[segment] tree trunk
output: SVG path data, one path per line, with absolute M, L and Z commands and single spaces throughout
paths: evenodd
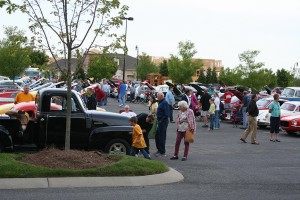
M 71 124 L 71 82 L 72 78 L 71 69 L 71 48 L 68 48 L 67 63 L 67 68 L 68 66 L 67 73 L 67 107 L 66 124 L 66 129 L 65 146 L 65 150 L 70 150 L 70 142 Z

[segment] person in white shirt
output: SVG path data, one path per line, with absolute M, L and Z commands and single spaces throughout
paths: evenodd
M 120 114 L 122 115 L 132 118 L 130 117 L 135 117 L 136 115 L 136 113 L 135 113 L 131 111 L 130 112 L 130 107 L 127 105 L 125 105 L 124 109 L 125 111 Z
M 215 114 L 215 115 L 214 129 L 219 129 L 220 127 L 220 121 L 219 116 L 220 118 L 220 112 L 219 114 L 220 110 L 220 99 L 218 93 L 214 93 L 214 103 L 216 107 Z

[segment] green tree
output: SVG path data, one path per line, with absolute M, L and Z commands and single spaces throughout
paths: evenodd
M 225 69 L 221 71 L 219 78 L 219 82 L 226 85 L 236 85 L 240 84 L 241 80 L 241 76 L 240 71 L 239 71 L 236 69 L 225 68 Z
M 81 48 L 84 44 L 86 48 L 84 52 L 89 52 L 89 50 L 95 43 L 100 46 L 100 41 L 97 41 L 97 38 L 109 38 L 108 43 L 104 45 L 114 48 L 120 48 L 122 42 L 125 38 L 124 36 L 120 37 L 115 32 L 115 28 L 119 28 L 123 23 L 122 19 L 127 15 L 128 6 L 122 5 L 119 0 L 106 1 L 98 0 L 53 0 L 23 0 L 16 4 L 6 0 L 6 10 L 10 13 L 18 10 L 26 14 L 29 18 L 29 27 L 35 36 L 36 46 L 47 47 L 47 49 L 51 54 L 60 72 L 67 77 L 67 102 L 66 125 L 66 130 L 65 149 L 69 151 L 70 147 L 71 108 L 71 83 L 73 75 L 71 71 L 71 60 L 74 50 Z M 62 55 L 67 61 L 67 70 L 61 69 L 57 61 L 57 55 Z M 113 33 L 109 31 L 113 29 Z
M 204 70 L 202 69 L 200 69 L 199 78 L 198 76 L 197 82 L 204 83 L 205 83 L 206 79 L 206 77 L 204 73 Z
M 212 80 L 212 71 L 210 67 L 209 67 L 206 72 L 206 79 L 205 83 L 208 84 L 213 82 L 211 82 Z
M 0 41 L 0 74 L 14 79 L 17 76 L 23 73 L 28 66 L 30 66 L 31 62 L 30 58 L 29 57 L 31 50 L 31 48 L 27 46 L 27 39 L 28 38 L 24 37 L 24 32 L 17 29 L 17 27 L 5 27 L 4 32 L 6 36 L 7 37 Z
M 145 80 L 147 79 L 147 75 L 151 73 L 156 73 L 158 72 L 158 68 L 152 61 L 150 57 L 146 53 L 142 53 L 142 54 L 139 58 L 139 63 L 137 67 L 137 72 L 140 80 Z
M 169 72 L 168 71 L 168 64 L 166 60 L 162 60 L 164 61 L 160 64 L 159 69 L 159 73 L 163 76 L 168 76 Z
M 292 81 L 293 77 L 292 76 L 289 72 L 282 68 L 283 69 L 278 69 L 276 73 L 277 77 L 277 86 L 285 87 L 289 86 Z
M 43 51 L 37 50 L 33 50 L 30 54 L 29 56 L 32 64 L 32 66 L 37 67 L 43 66 L 43 65 L 47 64 L 47 63 L 49 60 L 49 56 Z
M 88 67 L 87 74 L 90 77 L 92 77 L 97 80 L 100 80 L 104 78 L 111 79 L 113 75 L 117 72 L 119 66 L 118 65 L 113 56 L 105 53 L 102 53 L 102 54 L 94 56 L 91 58 L 90 63 Z
M 193 56 L 198 52 L 195 50 L 195 44 L 190 41 L 186 41 L 184 42 L 179 42 L 178 48 L 179 52 L 179 56 L 178 56 L 171 54 L 171 58 L 169 61 L 168 67 L 169 73 L 169 77 L 177 83 L 188 83 L 192 81 L 192 77 L 195 73 L 195 70 L 200 68 L 201 67 L 201 63 L 199 62 L 195 62 L 192 60 Z
M 211 83 L 217 83 L 218 81 L 216 70 L 216 67 L 213 67 L 211 79 Z

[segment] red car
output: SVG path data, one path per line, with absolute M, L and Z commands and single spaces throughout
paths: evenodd
M 300 131 L 300 115 L 297 115 L 293 116 L 289 116 L 281 118 L 280 121 L 281 128 L 289 134 L 293 135 L 298 134 L 296 133 Z

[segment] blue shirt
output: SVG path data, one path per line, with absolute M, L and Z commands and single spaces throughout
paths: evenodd
M 173 94 L 172 91 L 168 90 L 167 95 L 166 93 L 166 98 L 165 98 L 168 104 L 171 105 L 170 100 L 171 98 L 172 102 L 172 107 L 175 103 L 175 99 Z
M 271 111 L 271 116 L 274 117 L 280 117 L 281 111 L 280 105 L 279 102 L 274 101 L 270 104 L 269 108 L 272 112 Z
M 125 95 L 126 93 L 126 88 L 127 88 L 126 84 L 121 84 L 120 87 L 120 95 Z
M 163 120 L 168 120 L 168 118 L 170 115 L 170 111 L 169 106 L 166 100 L 164 99 L 160 101 L 157 109 L 157 118 L 158 122 L 165 121 Z

